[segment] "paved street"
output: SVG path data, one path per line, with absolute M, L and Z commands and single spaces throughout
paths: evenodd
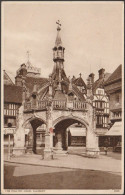
M 49 167 L 39 166 L 23 165 L 15 164 L 11 165 L 9 164 L 5 164 L 5 176 L 4 180 L 5 184 L 5 189 L 120 189 L 121 177 L 120 175 L 117 175 L 100 171 L 87 170 L 73 169 L 59 168 Z
M 106 157 L 103 152 L 98 159 L 86 158 L 80 155 L 71 154 L 65 157 L 60 157 L 53 160 L 42 160 L 41 155 L 28 155 L 20 157 L 11 158 L 10 161 L 5 160 L 4 179 L 5 189 L 121 189 L 121 165 L 120 154 L 114 153 L 110 153 Z

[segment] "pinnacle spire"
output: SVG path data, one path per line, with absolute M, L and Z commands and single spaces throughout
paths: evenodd
M 30 60 L 30 54 L 31 56 L 30 51 L 27 51 L 26 53 L 27 57 L 27 61 L 26 65 L 29 67 L 32 67 Z
M 59 20 L 55 23 L 58 25 L 57 28 L 57 35 L 55 43 L 56 46 L 62 45 L 62 43 L 60 35 L 61 25 Z

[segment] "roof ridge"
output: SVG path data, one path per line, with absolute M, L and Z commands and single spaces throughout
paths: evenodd
M 109 77 L 105 82 L 105 84 L 106 84 L 113 81 L 120 79 L 122 75 L 121 74 L 122 68 L 122 64 L 120 64 Z

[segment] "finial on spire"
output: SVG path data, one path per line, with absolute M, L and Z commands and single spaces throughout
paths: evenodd
M 61 29 L 61 24 L 59 20 L 55 23 L 58 24 L 57 29 L 57 31 L 60 31 Z

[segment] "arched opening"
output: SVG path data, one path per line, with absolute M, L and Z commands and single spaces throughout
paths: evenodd
M 58 50 L 62 50 L 62 47 L 60 46 L 59 45 Z
M 81 119 L 76 117 L 63 117 L 61 118 L 56 120 L 54 126 L 53 146 L 55 150 L 62 150 L 67 151 L 67 149 L 76 148 L 74 149 L 78 148 L 80 149 L 81 147 L 84 148 L 86 147 L 86 139 L 87 127 L 87 123 Z
M 57 47 L 54 47 L 53 50 L 56 51 L 57 49 Z
M 45 137 L 46 125 L 44 121 L 38 118 L 33 118 L 29 120 L 28 120 L 24 126 L 26 134 L 25 132 L 25 144 L 27 153 L 42 154 L 45 146 Z

